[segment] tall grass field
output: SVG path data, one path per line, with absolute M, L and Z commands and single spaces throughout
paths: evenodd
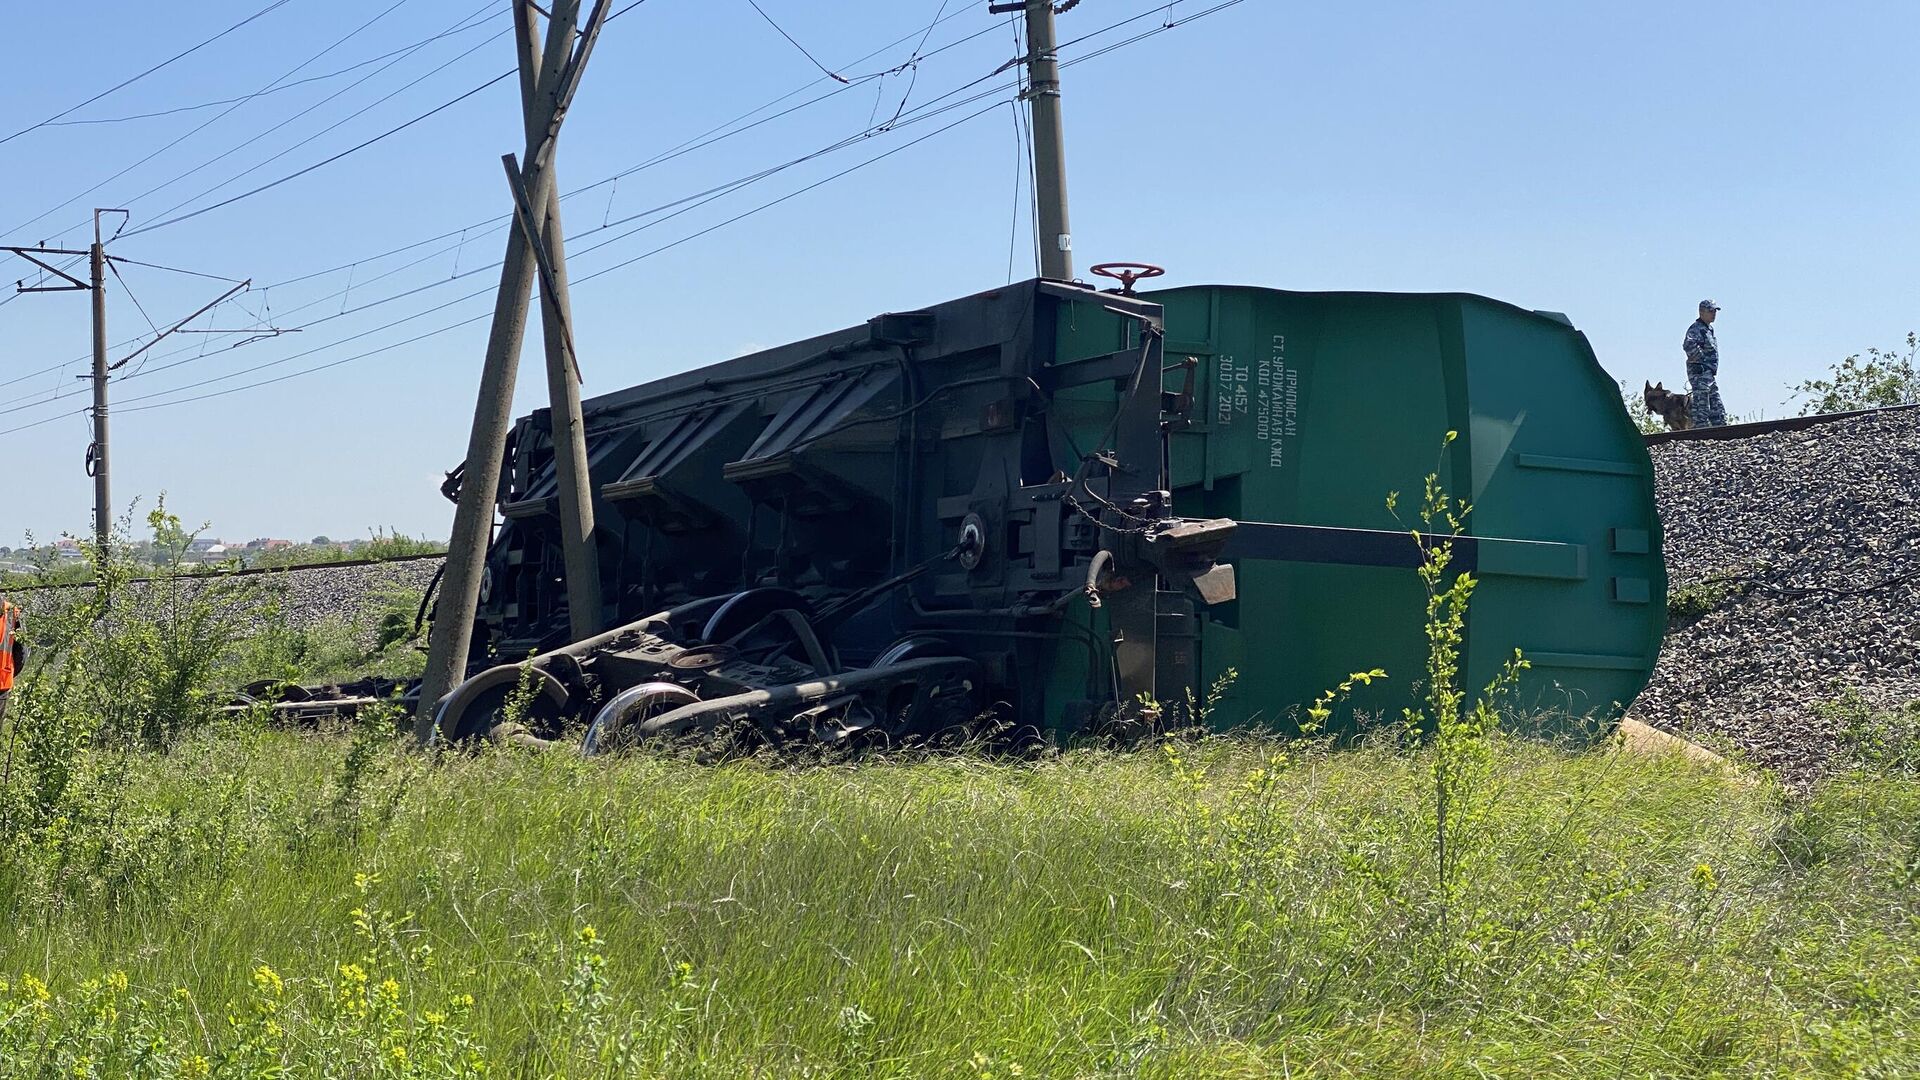
M 666 747 L 607 759 L 498 746 L 426 754 L 398 735 L 401 717 L 378 709 L 334 733 L 276 728 L 262 712 L 223 712 L 224 691 L 263 675 L 291 679 L 406 663 L 405 597 L 364 625 L 291 629 L 259 586 L 173 577 L 128 590 L 129 567 L 99 559 L 96 588 L 29 617 L 36 653 L 0 727 L 0 1078 L 805 1077 L 1907 1077 L 1920 1075 L 1920 711 L 1875 712 L 1854 697 L 1839 701 L 1856 750 L 1850 768 L 1808 792 L 1674 756 L 1554 748 L 1502 735 L 1500 684 L 1469 695 L 1453 676 L 1471 581 L 1429 565 L 1429 670 L 1420 707 L 1363 746 L 1170 732 L 1125 749 L 1067 748 L 1019 757 L 974 752 L 833 756 L 765 753 L 712 763 Z M 1340 700 L 1339 684 L 1304 712 L 1316 721 Z
M 85 751 L 66 818 L 7 826 L 1 946 L 0 1076 L 929 1076 L 1910 1076 L 1920 1072 L 1920 783 L 1855 776 L 1798 799 L 1670 760 L 1609 751 L 1569 754 L 1497 740 L 1471 872 L 1442 931 L 1427 806 L 1432 761 L 1419 752 L 1318 750 L 1240 737 L 1010 764 L 962 757 L 842 765 L 493 754 L 428 761 L 363 732 L 356 741 L 234 727 L 204 731 L 167 751 Z

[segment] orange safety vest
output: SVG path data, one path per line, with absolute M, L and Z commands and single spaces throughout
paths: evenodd
M 14 655 L 14 641 L 16 608 L 9 603 L 0 601 L 0 692 L 10 691 L 13 686 L 15 676 Z

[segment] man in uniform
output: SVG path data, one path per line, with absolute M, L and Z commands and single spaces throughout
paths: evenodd
M 1693 428 L 1724 425 L 1728 422 L 1717 385 L 1719 358 L 1712 324 L 1720 307 L 1709 298 L 1699 303 L 1698 317 L 1687 330 L 1683 340 L 1687 374 L 1690 386 L 1689 416 Z
M 4 718 L 7 703 L 18 671 L 25 664 L 26 650 L 19 633 L 21 619 L 19 609 L 0 596 L 0 719 Z

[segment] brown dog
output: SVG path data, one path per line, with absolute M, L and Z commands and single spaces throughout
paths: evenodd
M 1690 394 L 1667 391 L 1661 383 L 1644 384 L 1643 401 L 1648 410 L 1662 419 L 1670 430 L 1687 430 L 1691 428 L 1690 413 Z

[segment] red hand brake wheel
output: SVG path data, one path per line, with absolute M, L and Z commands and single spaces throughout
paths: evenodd
M 1133 295 L 1133 284 L 1139 280 L 1159 277 L 1165 274 L 1164 268 L 1153 264 L 1115 262 L 1098 264 L 1090 267 L 1090 273 L 1119 280 L 1121 284 L 1119 292 L 1124 295 Z

